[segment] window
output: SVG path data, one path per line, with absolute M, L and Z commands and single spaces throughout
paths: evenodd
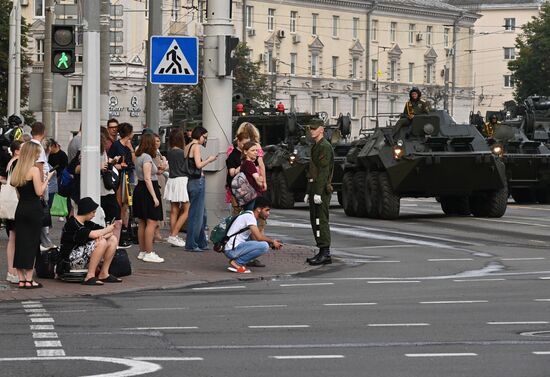
M 112 19 L 111 17 L 110 22 L 110 29 L 122 29 L 123 27 L 123 19 Z
M 296 32 L 297 16 L 298 11 L 291 11 L 290 14 L 290 31 L 291 33 L 295 33 Z
M 311 98 L 311 112 L 312 114 L 316 113 L 317 103 L 317 97 L 313 96 Z
M 334 37 L 338 37 L 339 20 L 339 16 L 333 16 L 332 19 L 333 20 L 332 25 L 332 36 Z
M 514 60 L 515 58 L 515 48 L 506 48 L 505 46 L 504 51 L 504 59 L 509 60 Z
M 245 22 L 246 28 L 252 28 L 253 26 L 253 18 L 252 20 L 253 14 L 253 7 L 251 6 L 246 6 L 245 17 L 246 24 Z
M 272 8 L 268 9 L 268 16 L 267 25 L 268 31 L 273 31 L 274 29 L 275 11 L 275 9 L 270 9 Z
M 353 118 L 357 118 L 358 110 L 358 98 L 354 97 L 353 99 L 352 97 L 352 102 L 351 117 Z
M 315 77 L 317 76 L 318 72 L 318 55 L 316 54 L 312 54 L 311 57 L 311 75 Z
M 377 79 L 378 71 L 378 60 L 373 59 L 372 61 L 371 59 L 371 69 L 372 67 L 371 74 L 371 78 L 372 80 L 376 80 Z
M 173 22 L 177 22 L 179 20 L 181 7 L 180 0 L 173 0 L 172 5 L 171 19 Z
M 296 110 L 296 95 L 290 95 L 290 110 L 291 112 L 295 112 Z
M 337 77 L 337 73 L 338 57 L 336 56 L 332 56 L 332 77 L 336 78 Z
M 110 37 L 110 42 L 112 43 L 116 43 L 123 42 L 123 32 L 121 31 L 112 31 L 109 33 Z
M 433 64 L 431 63 L 427 63 L 426 66 L 426 83 L 430 84 L 431 83 L 432 83 L 433 68 Z
M 358 71 L 359 59 L 355 57 L 353 57 L 352 60 L 352 70 L 351 75 L 354 80 L 358 78 Z
M 44 4 L 44 0 L 35 0 L 34 3 L 34 16 L 37 17 L 44 17 L 44 8 L 45 8 Z
M 314 14 L 316 13 L 312 14 L 312 35 L 317 35 L 317 26 L 318 14 Z
M 515 18 L 505 18 L 504 21 L 504 27 L 506 31 L 513 31 L 515 30 L 516 20 Z
M 510 75 L 504 75 L 504 87 L 508 88 L 512 88 L 514 85 L 514 81 L 512 76 Z
M 292 75 L 296 75 L 297 56 L 297 53 L 291 53 L 290 56 L 291 59 L 290 64 L 290 74 Z
M 427 26 L 426 29 L 426 44 L 427 46 L 431 46 L 432 45 L 433 31 L 433 26 Z
M 397 63 L 395 60 L 391 60 L 390 63 L 390 81 L 396 81 L 396 71 Z
M 414 62 L 413 64 L 412 62 L 408 64 L 408 80 L 410 83 L 414 82 Z
M 35 49 L 36 56 L 35 60 L 38 62 L 43 62 L 44 60 L 44 39 L 37 39 L 35 40 L 36 46 L 36 51 Z
M 352 27 L 352 38 L 354 39 L 358 39 L 359 20 L 359 19 L 360 18 L 353 18 Z
M 110 46 L 110 54 L 113 55 L 122 55 L 123 53 L 123 47 L 121 46 Z
M 408 42 L 410 45 L 414 44 L 415 32 L 416 25 L 414 24 L 409 24 L 408 41 Z
M 82 109 L 82 86 L 80 85 L 71 85 L 71 98 L 72 100 L 71 105 L 71 109 L 76 110 L 78 110 Z
M 443 36 L 444 44 L 444 48 L 448 48 L 449 46 L 449 42 L 450 28 L 444 28 Z
M 332 97 L 332 117 L 337 117 L 338 111 L 338 98 L 336 97 Z
M 396 42 L 397 38 L 396 39 L 397 27 L 397 22 L 391 22 L 390 25 L 390 41 L 392 42 Z
M 149 0 L 145 0 L 144 5 L 145 14 L 145 18 L 148 19 L 149 13 L 148 15 L 149 4 Z M 121 6 L 120 4 L 120 8 L 123 8 L 122 4 Z
M 373 41 L 377 41 L 378 39 L 378 20 L 372 20 L 371 31 L 371 40 Z
M 274 60 L 272 51 L 268 51 L 267 56 L 268 62 L 268 73 L 273 74 L 275 73 L 275 62 Z

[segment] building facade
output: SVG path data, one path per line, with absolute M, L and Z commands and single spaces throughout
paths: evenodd
M 488 0 L 484 1 L 462 0 L 447 0 L 448 3 L 482 15 L 474 24 L 473 54 L 474 84 L 475 98 L 474 105 L 475 111 L 480 111 L 484 116 L 488 110 L 501 110 L 505 101 L 513 100 L 514 86 L 513 78 L 507 64 L 516 57 L 517 52 L 515 40 L 521 32 L 522 26 L 538 15 L 542 0 Z

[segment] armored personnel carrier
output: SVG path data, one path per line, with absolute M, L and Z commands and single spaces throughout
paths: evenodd
M 353 143 L 346 159 L 343 181 L 343 204 L 346 215 L 386 219 L 394 219 L 398 217 L 400 209 L 400 197 L 439 197 L 443 213 L 450 215 L 471 215 L 485 217 L 501 217 L 506 211 L 508 194 L 506 185 L 505 168 L 499 156 L 492 152 L 485 140 L 472 124 L 457 124 L 445 111 L 437 110 L 428 114 L 416 115 L 412 121 L 400 127 L 392 126 L 381 127 L 365 133 L 363 138 Z
M 335 160 L 333 178 L 333 186 L 341 199 L 342 179 L 343 173 L 342 166 L 349 148 L 349 144 L 346 140 L 350 133 L 350 117 L 342 114 L 338 119 L 336 125 L 328 125 L 326 113 L 311 114 L 299 113 L 268 113 L 255 115 L 241 116 L 234 121 L 233 128 L 234 135 L 240 125 L 245 122 L 249 122 L 255 125 L 259 130 L 264 153 L 264 161 L 266 168 L 268 195 L 274 207 L 288 209 L 293 208 L 296 201 L 302 201 L 307 187 L 307 179 L 306 175 L 309 162 L 312 141 L 309 137 L 304 126 L 312 118 L 321 117 L 327 125 L 325 131 L 325 136 L 333 145 L 335 152 Z

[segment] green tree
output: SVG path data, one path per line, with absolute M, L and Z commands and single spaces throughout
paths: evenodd
M 514 94 L 516 101 L 521 102 L 528 96 L 536 94 L 550 96 L 550 62 L 547 57 L 550 56 L 550 4 L 547 3 L 541 6 L 540 14 L 522 27 L 522 31 L 516 39 L 516 47 L 519 51 L 518 55 L 515 60 L 508 63 L 508 67 L 512 74 L 514 80 L 515 90 Z
M 11 1 L 5 0 L 0 0 L 0 117 L 6 117 L 12 114 L 7 114 L 8 94 L 9 49 L 9 18 L 12 7 Z M 28 44 L 27 34 L 30 27 L 22 17 L 21 26 L 21 44 L 22 48 L 21 55 L 21 107 L 24 108 L 28 105 L 29 91 L 29 77 L 28 68 L 33 63 L 26 52 Z M 34 122 L 34 117 L 32 112 L 25 110 L 21 112 L 27 124 Z
M 249 107 L 255 104 L 266 104 L 268 99 L 268 93 L 267 76 L 260 73 L 260 66 L 259 62 L 252 62 L 249 56 L 251 50 L 243 43 L 239 43 L 236 48 L 234 54 L 236 61 L 235 70 L 234 68 L 233 94 L 241 94 Z M 202 111 L 202 80 L 195 86 L 171 85 L 165 85 L 161 87 L 161 106 L 166 110 L 182 110 L 187 111 L 190 116 L 195 115 Z

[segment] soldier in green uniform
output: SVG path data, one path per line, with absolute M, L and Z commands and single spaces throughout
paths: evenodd
M 409 100 L 406 102 L 403 113 L 401 114 L 401 118 L 397 121 L 396 126 L 396 133 L 401 127 L 410 125 L 410 124 L 416 114 L 427 114 L 429 111 L 429 107 L 428 103 L 421 98 L 422 95 L 420 90 L 416 87 L 412 87 L 409 93 Z
M 488 138 L 493 137 L 494 134 L 496 130 L 500 125 L 497 116 L 493 114 L 490 118 L 489 122 L 485 123 L 483 126 L 482 133 L 484 137 Z
M 315 239 L 319 252 L 313 257 L 306 260 L 311 265 L 319 265 L 332 263 L 330 252 L 330 245 L 331 241 L 329 223 L 329 205 L 333 190 L 331 185 L 334 163 L 334 152 L 332 146 L 324 137 L 324 122 L 320 119 L 313 118 L 309 123 L 310 136 L 315 142 L 311 149 L 311 154 L 308 172 L 308 187 L 304 202 L 309 205 L 310 215 L 310 220 Z

